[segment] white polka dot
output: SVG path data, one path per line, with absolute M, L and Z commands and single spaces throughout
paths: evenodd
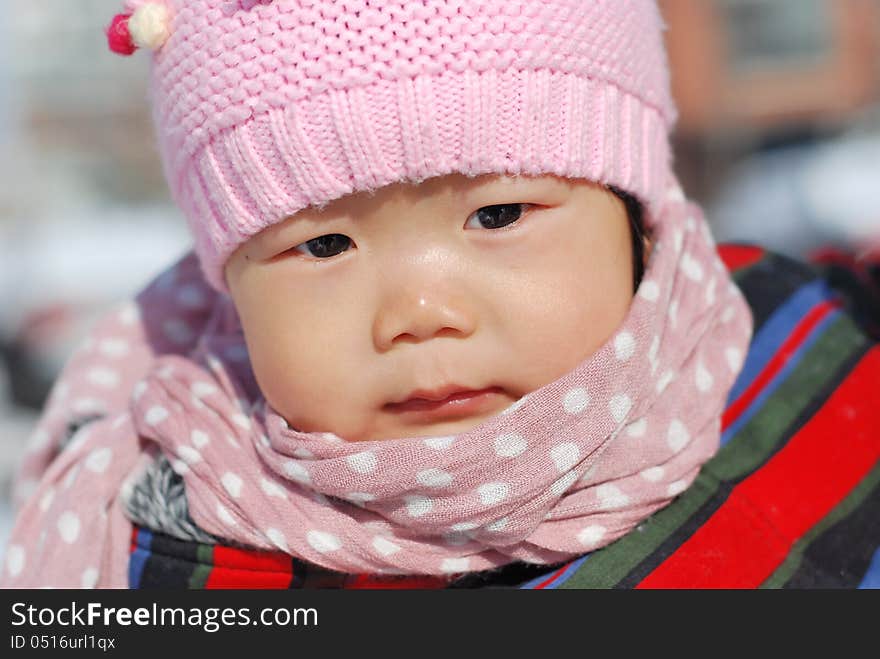
M 187 445 L 182 445 L 177 448 L 177 454 L 186 464 L 190 465 L 195 464 L 201 461 L 202 457 L 199 451 Z
M 327 532 L 316 530 L 310 530 L 307 534 L 307 541 L 315 550 L 321 553 L 326 553 L 338 550 L 342 546 L 340 540 L 333 534 Z
M 721 322 L 726 324 L 732 320 L 735 314 L 735 310 L 732 305 L 728 305 L 722 312 L 720 318 Z
M 293 480 L 300 483 L 310 483 L 310 476 L 307 469 L 303 465 L 298 462 L 293 460 L 289 460 L 284 463 L 283 468 L 286 475 Z
M 693 216 L 688 216 L 685 221 L 685 225 L 686 231 L 691 232 L 696 228 L 696 221 Z
M 153 406 L 147 411 L 145 420 L 148 425 L 156 425 L 168 418 L 169 415 L 168 410 L 161 406 Z
M 398 545 L 384 537 L 380 536 L 375 536 L 372 541 L 372 545 L 377 552 L 384 556 L 388 556 L 397 552 L 401 549 Z
M 141 317 L 139 307 L 134 303 L 128 303 L 120 310 L 117 317 L 123 325 L 133 325 L 139 321 Z
M 76 465 L 71 469 L 67 473 L 62 483 L 62 485 L 65 489 L 69 489 L 73 484 L 78 476 L 80 469 L 80 465 Z
M 293 456 L 302 459 L 312 459 L 316 456 L 309 450 L 303 447 L 299 447 L 293 451 Z
M 682 270 L 687 277 L 693 281 L 698 282 L 702 280 L 704 275 L 702 265 L 693 257 L 689 254 L 685 253 L 682 258 L 681 263 Z
M 201 287 L 191 284 L 186 284 L 179 289 L 176 296 L 176 301 L 181 307 L 189 309 L 201 309 L 205 307 L 207 303 L 205 296 Z
M 500 457 L 515 457 L 521 454 L 527 447 L 527 442 L 525 438 L 520 435 L 513 433 L 509 433 L 498 436 L 494 441 L 496 454 Z
M 54 499 L 55 492 L 54 488 L 49 488 L 42 496 L 39 502 L 39 507 L 42 512 L 47 512 L 51 505 Z
M 210 441 L 208 434 L 203 431 L 198 429 L 194 429 L 191 433 L 191 443 L 198 448 L 202 448 L 207 445 Z
M 174 472 L 180 475 L 186 475 L 190 470 L 188 465 L 184 461 L 175 459 L 171 461 L 171 465 Z
M 8 547 L 6 559 L 6 566 L 8 574 L 12 577 L 17 577 L 22 571 L 25 564 L 25 552 L 22 546 L 16 544 Z
M 669 496 L 673 497 L 677 496 L 686 490 L 688 486 L 687 482 L 683 480 L 678 480 L 669 484 L 667 491 Z
M 444 573 L 455 573 L 468 571 L 469 567 L 469 558 L 465 557 L 460 558 L 448 558 L 442 560 L 441 569 Z
M 45 429 L 37 429 L 30 437 L 28 441 L 28 451 L 33 452 L 37 452 L 47 448 L 50 442 L 50 435 Z
M 129 344 L 126 340 L 117 338 L 107 338 L 100 341 L 98 345 L 99 352 L 103 355 L 112 358 L 120 358 L 129 354 L 130 350 Z
M 739 372 L 743 360 L 742 353 L 737 347 L 728 347 L 725 351 L 725 357 L 732 372 Z
M 473 540 L 472 533 L 454 531 L 443 534 L 443 539 L 445 543 L 451 546 L 461 546 L 467 544 Z
M 99 575 L 98 569 L 94 567 L 90 567 L 83 571 L 81 578 L 81 587 L 85 589 L 91 589 L 95 587 L 98 581 Z
M 624 394 L 617 394 L 611 398 L 609 405 L 609 409 L 614 420 L 618 423 L 622 422 L 628 414 L 632 406 L 632 402 L 628 395 Z
M 428 497 L 421 495 L 407 495 L 404 499 L 408 514 L 413 517 L 420 517 L 430 512 L 433 507 L 433 501 Z
M 667 443 L 672 450 L 677 453 L 685 447 L 690 440 L 689 432 L 682 422 L 677 419 L 673 419 L 670 423 L 667 435 Z
M 213 384 L 208 382 L 200 381 L 192 384 L 190 389 L 193 395 L 200 398 L 214 394 L 218 392 L 218 388 Z
M 509 490 L 508 484 L 501 482 L 490 482 L 482 485 L 477 488 L 477 492 L 481 501 L 485 505 L 491 505 L 499 502 L 507 498 Z
M 366 474 L 374 472 L 378 466 L 378 460 L 375 454 L 369 451 L 366 451 L 347 456 L 346 461 L 349 467 L 357 473 Z
M 233 447 L 237 449 L 241 449 L 240 445 L 235 438 L 228 434 L 224 434 L 224 438 L 227 443 Z
M 673 246 L 675 251 L 678 252 L 680 251 L 683 245 L 683 235 L 680 230 L 676 230 L 673 235 Z
M 584 528 L 578 533 L 577 538 L 583 545 L 590 546 L 594 546 L 603 539 L 606 533 L 606 529 L 602 526 L 593 524 Z
M 112 449 L 104 447 L 106 448 L 95 449 L 91 452 L 86 460 L 86 468 L 96 473 L 102 473 L 106 470 L 110 463 L 112 458 Z
M 714 380 L 711 374 L 704 366 L 702 362 L 698 362 L 695 375 L 695 382 L 698 390 L 705 393 L 711 389 L 713 384 Z
M 579 447 L 573 443 L 563 443 L 552 448 L 550 452 L 551 457 L 555 464 L 557 469 L 560 473 L 569 471 L 578 462 L 580 455 Z
M 663 477 L 665 473 L 664 468 L 660 466 L 655 466 L 642 470 L 639 475 L 644 479 L 650 482 L 656 482 L 660 481 Z
M 57 527 L 64 542 L 70 544 L 76 541 L 79 536 L 80 530 L 80 519 L 73 511 L 67 511 L 60 516 L 57 523 Z
M 519 409 L 527 400 L 528 396 L 523 396 L 505 409 L 500 413 L 503 415 L 507 415 L 512 413 Z
M 184 345 L 190 343 L 194 337 L 192 330 L 186 322 L 178 318 L 169 318 L 163 324 L 163 331 L 166 337 L 172 342 L 178 345 Z
M 284 499 L 286 495 L 284 488 L 277 483 L 264 477 L 262 477 L 260 483 L 261 489 L 267 496 Z
M 671 185 L 666 191 L 666 199 L 673 202 L 679 202 L 685 201 L 685 197 L 684 193 L 682 189 L 679 185 Z
M 90 397 L 84 397 L 74 401 L 71 408 L 76 412 L 81 414 L 106 413 L 108 406 L 106 402 L 102 400 Z
M 265 534 L 268 540 L 274 545 L 283 551 L 288 552 L 288 544 L 284 535 L 279 529 L 273 527 L 266 529 Z
M 508 523 L 508 517 L 502 517 L 486 525 L 485 528 L 487 531 L 495 533 L 503 531 L 506 527 Z
M 449 448 L 452 444 L 454 440 L 454 436 L 443 436 L 441 437 L 436 437 L 428 438 L 423 441 L 425 445 L 435 450 L 443 450 Z
M 550 487 L 550 492 L 556 496 L 560 496 L 569 490 L 579 478 L 576 472 L 571 471 L 558 478 Z
M 629 497 L 625 494 L 616 486 L 607 482 L 597 487 L 596 493 L 604 510 L 609 510 L 624 508 L 629 502 Z
M 132 391 L 132 396 L 134 401 L 139 400 L 142 395 L 147 390 L 148 386 L 147 382 L 144 380 L 140 380 L 133 386 Z
M 463 532 L 472 531 L 478 528 L 480 526 L 476 523 L 472 522 L 462 522 L 454 524 L 450 527 L 452 531 L 459 532 Z
M 345 499 L 356 505 L 363 507 L 366 503 L 375 500 L 375 496 L 371 494 L 363 492 L 350 492 L 345 495 Z
M 656 389 L 657 393 L 662 393 L 667 387 L 674 379 L 675 375 L 673 371 L 665 371 L 658 380 L 656 385 Z
M 668 307 L 667 312 L 671 324 L 674 329 L 677 325 L 679 304 L 679 299 L 675 299 L 670 302 Z
M 642 437 L 645 435 L 647 428 L 647 419 L 644 417 L 626 425 L 626 433 L 629 437 L 638 438 Z
M 659 297 L 660 289 L 658 284 L 654 281 L 650 280 L 643 280 L 638 290 L 638 295 L 648 301 L 655 302 Z
M 250 419 L 246 416 L 240 413 L 235 413 L 231 415 L 231 417 L 233 422 L 241 428 L 247 430 L 251 430 L 251 423 Z
M 159 378 L 164 379 L 169 379 L 173 377 L 175 372 L 175 365 L 166 365 L 156 371 Z
M 128 413 L 125 412 L 116 417 L 116 419 L 112 422 L 111 427 L 112 429 L 116 430 L 126 423 L 129 419 Z
M 217 514 L 221 521 L 228 525 L 233 526 L 237 526 L 237 522 L 229 510 L 223 505 L 218 503 L 216 509 Z
M 567 391 L 563 399 L 563 406 L 566 412 L 570 414 L 578 414 L 584 411 L 587 407 L 590 401 L 590 396 L 585 388 L 578 387 Z
M 717 283 L 714 277 L 706 287 L 705 292 L 705 300 L 708 305 L 714 305 L 716 298 L 716 287 Z
M 240 498 L 243 484 L 242 479 L 236 474 L 231 472 L 227 472 L 222 476 L 221 481 L 222 485 L 229 495 L 235 498 Z
M 615 336 L 614 343 L 615 353 L 618 360 L 625 361 L 629 360 L 634 354 L 636 347 L 636 343 L 632 334 L 627 331 L 622 331 Z
M 112 369 L 104 367 L 94 367 L 87 372 L 86 377 L 89 382 L 95 385 L 106 388 L 113 388 L 118 386 L 120 381 L 120 377 L 118 372 Z
M 417 473 L 417 481 L 421 484 L 427 487 L 438 488 L 447 487 L 452 484 L 453 479 L 452 475 L 442 469 L 434 468 L 421 471 Z
M 648 353 L 648 358 L 652 365 L 656 367 L 658 353 L 660 345 L 660 341 L 659 337 L 655 335 L 652 340 Z

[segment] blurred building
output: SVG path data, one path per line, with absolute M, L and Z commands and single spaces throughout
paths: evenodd
M 672 72 L 672 87 L 680 112 L 676 136 L 679 171 L 688 188 L 699 197 L 707 199 L 723 180 L 732 164 L 755 149 L 776 144 L 831 137 L 861 122 L 876 126 L 876 109 L 880 93 L 880 0 L 659 0 L 668 27 L 667 42 Z

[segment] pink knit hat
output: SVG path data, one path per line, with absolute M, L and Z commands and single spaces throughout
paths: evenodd
M 131 52 L 138 46 L 153 49 L 152 98 L 161 155 L 172 194 L 188 219 L 205 276 L 218 290 L 227 291 L 222 268 L 232 252 L 250 236 L 308 206 L 320 206 L 349 193 L 456 172 L 473 176 L 486 173 L 550 174 L 592 180 L 626 189 L 647 205 L 649 219 L 671 181 L 668 132 L 675 118 L 662 39 L 663 24 L 654 0 L 163 0 L 128 0 L 126 15 L 115 19 L 108 36 L 117 52 Z

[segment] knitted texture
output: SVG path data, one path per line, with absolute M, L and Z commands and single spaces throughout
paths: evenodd
M 169 40 L 154 55 L 152 97 L 161 154 L 172 193 L 187 217 L 206 278 L 216 289 L 226 291 L 222 268 L 229 255 L 250 236 L 308 206 L 319 207 L 346 194 L 451 173 L 549 174 L 594 180 L 631 191 L 656 212 L 670 181 L 668 131 L 676 115 L 670 96 L 661 18 L 653 0 L 335 0 L 166 0 L 171 15 Z M 145 3 L 130 0 L 129 10 Z

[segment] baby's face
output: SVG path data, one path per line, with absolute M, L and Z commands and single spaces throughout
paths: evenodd
M 626 211 L 618 198 L 596 184 L 552 176 L 514 177 L 491 175 L 473 178 L 455 174 L 427 180 L 420 185 L 394 184 L 372 194 L 358 193 L 335 200 L 321 210 L 308 208 L 252 237 L 233 254 L 226 266 L 227 281 L 243 327 L 254 373 L 266 399 L 295 429 L 333 433 L 349 441 L 447 435 L 463 432 L 505 409 L 522 396 L 566 374 L 604 343 L 625 318 L 633 295 L 631 237 Z

